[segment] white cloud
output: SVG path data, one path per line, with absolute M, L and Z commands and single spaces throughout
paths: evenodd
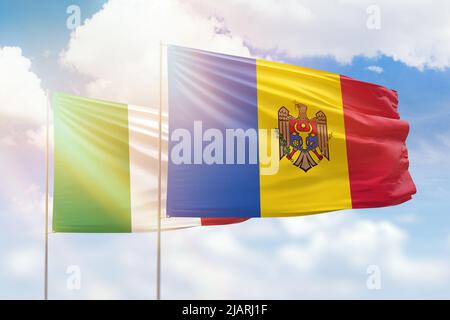
M 248 49 L 244 46 L 241 38 L 227 34 L 215 32 L 224 26 L 215 17 L 209 17 L 199 14 L 187 3 L 180 1 L 110 0 L 105 6 L 82 26 L 76 29 L 72 36 L 67 48 L 61 55 L 62 64 L 88 76 L 92 79 L 86 86 L 87 94 L 94 97 L 119 101 L 140 105 L 157 105 L 159 100 L 159 93 L 160 41 L 245 56 L 249 55 Z
M 14 136 L 9 134 L 2 137 L 0 141 L 0 146 L 5 146 L 9 147 L 14 146 L 17 144 L 15 140 Z
M 30 144 L 38 146 L 40 148 L 44 149 L 46 144 L 46 128 L 47 127 L 43 126 L 40 129 L 36 130 L 32 130 L 30 129 L 26 131 L 26 133 L 28 140 Z
M 22 228 L 27 227 L 34 236 L 42 235 L 42 223 L 44 198 L 40 186 L 43 182 L 43 162 L 42 147 L 45 135 L 45 122 L 47 102 L 46 95 L 41 86 L 41 81 L 31 70 L 31 60 L 23 56 L 20 47 L 5 47 L 0 49 L 0 175 L 7 184 L 0 185 L 0 195 L 3 200 L 3 213 L 0 218 L 4 220 L 2 233 L 7 231 L 6 223 Z M 40 149 L 30 148 L 30 144 L 36 145 Z
M 440 6 L 431 6 L 422 1 L 412 1 L 406 6 L 401 2 L 384 1 L 378 2 L 381 13 L 381 30 L 371 30 L 366 27 L 368 16 L 366 9 L 372 5 L 372 1 L 307 1 L 245 0 L 215 1 L 195 0 L 187 2 L 177 0 L 159 1 L 135 0 L 109 0 L 100 11 L 73 32 L 68 46 L 61 54 L 60 60 L 63 65 L 87 76 L 90 80 L 85 86 L 86 94 L 94 97 L 143 105 L 157 105 L 159 100 L 159 41 L 246 56 L 250 55 L 247 45 L 267 52 L 267 54 L 280 60 L 285 55 L 293 57 L 316 56 L 330 56 L 341 62 L 349 62 L 357 55 L 375 57 L 382 54 L 404 63 L 421 69 L 425 67 L 442 69 L 450 66 L 450 31 L 445 8 L 450 6 L 445 0 Z M 427 23 L 418 23 L 414 20 L 401 17 L 433 16 Z M 384 70 L 378 66 L 369 66 L 368 70 L 379 73 Z
M 10 216 L 10 220 L 18 219 L 16 224 L 28 232 L 28 234 L 38 238 L 42 237 L 44 228 L 43 224 L 45 212 L 45 193 L 35 184 L 31 184 L 19 191 L 16 190 L 12 192 L 12 205 L 9 214 L 12 215 L 17 215 L 14 217 Z M 49 215 L 51 218 L 51 209 L 52 199 L 50 195 L 49 200 Z
M 397 218 L 396 216 L 396 221 L 397 221 L 404 224 L 409 224 L 416 223 L 418 220 L 418 218 L 416 214 L 405 214 L 401 215 L 400 214 Z
M 371 65 L 372 66 L 368 66 L 366 69 L 375 73 L 378 73 L 379 74 L 384 72 L 384 69 L 383 68 L 379 66 Z
M 41 80 L 36 74 L 31 71 L 31 60 L 22 55 L 22 50 L 18 47 L 0 47 L 0 147 L 15 147 L 23 149 L 23 145 L 27 143 L 35 144 L 38 146 L 42 145 L 41 136 L 46 116 L 47 98 L 45 93 L 41 86 Z
M 41 87 L 41 81 L 31 70 L 31 61 L 22 55 L 21 49 L 17 47 L 0 47 L 0 113 L 2 126 L 12 118 L 38 125 L 44 123 L 45 119 L 46 97 L 45 93 Z
M 42 53 L 42 55 L 44 58 L 48 58 L 50 57 L 52 53 L 51 50 L 47 49 Z
M 375 221 L 360 219 L 345 219 L 338 217 L 320 216 L 316 218 L 297 219 L 292 221 L 285 220 L 281 222 L 296 239 L 304 240 L 307 244 L 297 245 L 287 244 L 283 250 L 288 250 L 291 258 L 298 252 L 299 258 L 294 260 L 301 262 L 306 260 L 312 270 L 324 263 L 328 258 L 332 257 L 341 263 L 346 264 L 353 270 L 360 270 L 373 263 L 378 264 L 386 275 L 396 282 L 403 282 L 410 285 L 426 283 L 431 284 L 438 284 L 444 280 L 449 279 L 450 274 L 449 270 L 450 262 L 444 259 L 411 257 L 407 254 L 406 247 L 408 238 L 406 233 L 391 221 Z M 298 229 L 308 230 L 308 232 L 292 232 Z
M 367 29 L 367 19 L 372 17 L 373 11 L 366 12 L 369 7 L 374 4 L 371 0 L 314 1 L 308 0 L 299 1 L 255 0 L 236 0 L 224 1 L 192 0 L 204 15 L 212 15 L 223 18 L 225 27 L 234 35 L 242 37 L 256 48 L 277 50 L 291 56 L 330 56 L 342 62 L 349 62 L 354 56 L 361 55 L 372 57 L 383 54 L 408 65 L 421 69 L 425 67 L 440 69 L 450 67 L 450 26 L 447 13 L 450 9 L 450 2 L 442 0 L 431 3 L 418 0 L 408 1 L 404 0 L 398 1 L 381 0 L 376 2 L 380 13 L 380 30 Z
M 441 132 L 443 133 L 433 134 L 426 139 L 422 137 L 417 138 L 417 140 L 414 145 L 410 148 L 410 153 L 411 163 L 416 163 L 421 165 L 425 165 L 429 167 L 433 165 L 438 165 L 444 163 L 450 162 L 450 143 L 448 142 L 450 138 L 450 132 Z M 445 171 L 441 168 L 437 167 L 441 172 Z
M 430 288 L 446 287 L 450 279 L 450 260 L 443 257 L 413 255 L 408 252 L 408 234 L 394 223 L 386 221 L 375 221 L 357 217 L 348 212 L 322 215 L 275 220 L 252 220 L 240 225 L 183 231 L 164 234 L 164 292 L 166 298 L 263 298 L 355 298 L 370 297 L 371 291 L 366 288 L 367 270 L 368 265 L 376 265 L 380 267 L 383 284 L 391 289 L 384 294 L 394 297 L 401 297 L 405 289 Z M 261 227 L 273 229 L 267 236 L 254 236 L 252 231 Z
M 44 208 L 45 200 L 43 194 L 38 186 L 32 183 L 29 187 L 22 191 L 21 196 L 13 198 L 13 202 L 15 206 L 16 211 L 20 212 L 27 215 L 32 215 L 38 212 L 43 212 Z
M 41 271 L 40 264 L 42 260 L 42 256 L 40 252 L 37 248 L 17 248 L 10 252 L 3 258 L 3 268 L 6 273 L 14 277 L 21 278 L 29 278 L 36 277 L 39 272 Z
M 25 132 L 27 140 L 27 144 L 28 143 L 37 147 L 41 150 L 45 150 L 47 139 L 46 132 L 46 126 L 44 125 L 34 129 L 29 129 Z M 53 125 L 51 122 L 49 125 L 49 146 L 50 150 L 52 150 L 53 138 Z

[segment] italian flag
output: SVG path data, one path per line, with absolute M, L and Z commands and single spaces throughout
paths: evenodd
M 134 232 L 154 231 L 157 225 L 158 183 L 158 166 L 159 114 L 157 110 L 150 108 L 103 101 L 59 93 L 54 93 L 52 99 L 54 122 L 54 181 L 53 204 L 53 232 L 99 233 Z M 161 224 L 163 230 L 183 228 L 206 225 L 226 224 L 240 222 L 247 219 L 170 218 L 165 215 L 165 203 L 167 168 L 167 115 L 163 113 L 162 195 L 163 193 Z

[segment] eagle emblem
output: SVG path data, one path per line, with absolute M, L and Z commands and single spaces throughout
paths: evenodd
M 325 113 L 321 111 L 317 111 L 315 118 L 308 118 L 307 113 L 307 106 L 301 103 L 294 102 L 298 110 L 298 115 L 296 118 L 290 114 L 288 109 L 284 106 L 279 109 L 278 114 L 278 127 L 280 155 L 280 161 L 284 156 L 296 166 L 300 168 L 305 172 L 318 164 L 324 158 L 330 161 L 329 150 L 329 141 L 332 136 L 328 134 L 327 123 L 327 119 Z

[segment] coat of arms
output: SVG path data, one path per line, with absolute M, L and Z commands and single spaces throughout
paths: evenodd
M 326 115 L 321 111 L 317 111 L 315 118 L 308 118 L 307 111 L 307 106 L 303 104 L 295 102 L 295 106 L 298 108 L 299 112 L 296 118 L 290 114 L 288 109 L 283 106 L 278 110 L 278 127 L 279 137 L 280 159 L 286 156 L 293 164 L 306 172 L 325 158 L 329 161 L 329 147 L 328 142 L 331 137 L 328 133 Z

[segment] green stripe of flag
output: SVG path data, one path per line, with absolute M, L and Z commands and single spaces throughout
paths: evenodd
M 58 93 L 53 95 L 54 121 L 54 184 L 53 231 L 58 232 L 131 232 L 130 170 L 129 153 L 128 111 L 127 105 L 105 102 Z

